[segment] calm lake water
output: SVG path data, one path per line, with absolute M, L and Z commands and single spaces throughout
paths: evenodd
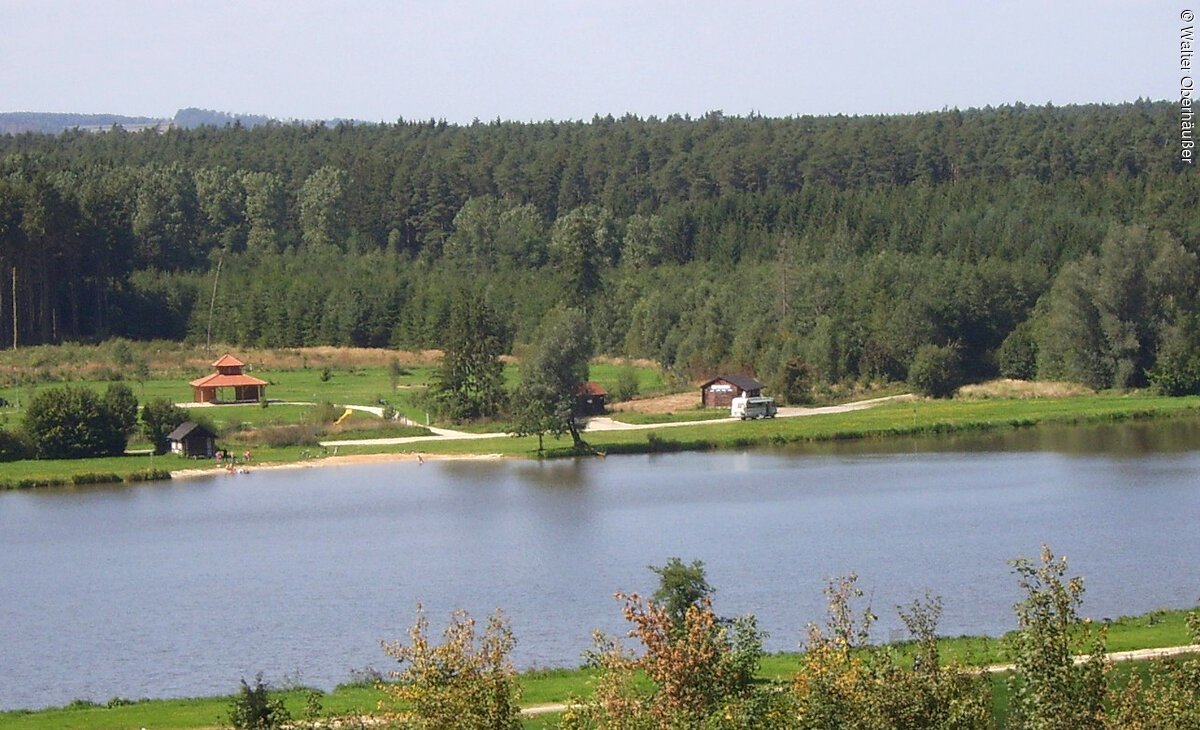
M 624 632 L 613 590 L 653 591 L 656 577 L 645 568 L 675 556 L 706 561 L 719 613 L 756 613 L 772 650 L 796 649 L 808 621 L 822 621 L 824 578 L 856 571 L 880 618 L 877 639 L 897 637 L 894 608 L 931 590 L 945 599 L 942 633 L 1000 633 L 1014 627 L 1011 606 L 1020 598 L 1006 560 L 1037 555 L 1043 541 L 1065 556 L 1087 584 L 1084 613 L 1099 618 L 1195 604 L 1200 592 L 1200 423 L 1170 422 L 1163 424 L 1032 430 L 989 435 L 762 451 L 609 458 L 553 462 L 439 462 L 263 472 L 135 486 L 0 493 L 0 709 L 31 708 L 89 699 L 189 696 L 227 693 L 253 674 L 328 688 L 364 668 L 391 669 L 379 641 L 402 638 L 422 601 L 437 632 L 451 609 L 463 607 L 480 617 L 501 606 L 519 639 L 515 658 L 520 666 L 575 666 L 594 628 Z

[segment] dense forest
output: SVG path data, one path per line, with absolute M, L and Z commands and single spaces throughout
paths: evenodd
M 197 339 L 282 347 L 323 344 L 420 348 L 441 346 L 453 302 L 469 289 L 502 315 L 509 350 L 528 340 L 546 313 L 562 303 L 584 309 L 597 352 L 653 359 L 684 377 L 737 368 L 776 382 L 788 362 L 802 361 L 825 382 L 864 378 L 904 379 L 923 348 L 949 353 L 967 378 L 1003 374 L 1070 379 L 1100 387 L 1145 385 L 1149 378 L 1179 392 L 1200 386 L 1199 184 L 1178 158 L 1176 104 L 1140 101 L 1116 106 L 1015 106 L 899 116 L 637 118 L 545 123 L 400 121 L 392 125 L 288 125 L 0 136 L 0 341 L 4 346 L 111 337 Z

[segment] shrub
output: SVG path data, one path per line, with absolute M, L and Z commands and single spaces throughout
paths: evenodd
M 397 358 L 394 357 L 390 359 L 388 367 L 389 382 L 391 390 L 395 391 L 398 387 L 400 378 L 408 374 L 409 370 L 400 364 Z
M 617 593 L 626 620 L 633 626 L 629 633 L 646 648 L 640 657 L 625 650 L 616 640 L 596 633 L 596 648 L 591 654 L 591 662 L 601 669 L 591 698 L 573 702 L 571 711 L 563 715 L 563 728 L 748 727 L 786 727 L 785 721 L 790 713 L 780 711 L 788 695 L 757 687 L 752 679 L 761 658 L 763 637 L 751 615 L 728 622 L 717 617 L 707 596 L 688 607 L 681 626 L 677 624 L 665 607 L 634 594 Z M 645 674 L 652 686 L 647 688 L 640 675 Z
M 997 359 L 1001 375 L 1007 378 L 1023 380 L 1030 380 L 1034 378 L 1037 368 L 1037 347 L 1031 322 L 1027 321 L 1016 326 L 1003 341 L 997 352 Z
M 638 372 L 636 368 L 627 364 L 618 371 L 617 382 L 612 392 L 613 401 L 617 402 L 630 400 L 639 394 Z
M 131 388 L 123 383 L 112 383 L 106 390 L 104 397 L 104 404 L 114 420 L 114 426 L 119 428 L 121 432 L 127 436 L 133 433 L 137 426 L 138 414 L 138 402 Z
M 258 438 L 264 445 L 272 447 L 307 446 L 317 446 L 319 440 L 317 427 L 312 425 L 281 425 L 258 430 Z
M 44 390 L 33 398 L 24 418 L 24 430 L 33 444 L 40 458 L 77 458 L 121 454 L 124 450 L 127 440 L 122 415 L 114 415 L 108 404 L 89 389 L 75 386 L 65 386 Z
M 1023 558 L 1011 562 L 1025 597 L 1015 608 L 1019 629 L 1010 641 L 1015 670 L 1010 679 L 1010 728 L 1069 729 L 1103 728 L 1107 695 L 1105 647 L 1104 633 L 1079 620 L 1077 610 L 1082 601 L 1083 583 L 1077 576 L 1066 580 L 1067 563 L 1065 558 L 1057 558 L 1043 545 L 1039 565 Z M 1076 653 L 1089 655 L 1088 660 L 1077 663 L 1073 657 Z
M 309 414 L 307 420 L 314 425 L 321 426 L 331 424 L 334 422 L 343 414 L 344 410 L 325 400 L 315 407 Z
M 131 483 L 151 481 L 168 480 L 172 478 L 170 470 L 154 468 L 156 469 L 145 469 L 125 474 L 124 482 Z
M 699 605 L 704 598 L 711 598 L 715 590 L 707 581 L 704 563 L 700 559 L 686 565 L 679 557 L 671 557 L 663 567 L 649 566 L 650 570 L 659 576 L 659 585 L 652 597 L 657 604 L 663 607 L 676 625 L 682 629 L 688 608 Z
M 402 664 L 404 668 L 391 674 L 395 682 L 383 685 L 383 689 L 403 705 L 411 727 L 438 730 L 444 728 L 515 729 L 521 727 L 519 702 L 520 688 L 509 656 L 516 643 L 501 612 L 489 616 L 482 636 L 477 636 L 475 621 L 464 611 L 453 612 L 449 626 L 443 632 L 445 643 L 434 645 L 428 635 L 428 621 L 419 605 L 417 619 L 409 633 L 410 642 L 383 643 L 384 652 Z
M 271 697 L 269 690 L 259 673 L 252 687 L 242 678 L 240 689 L 231 702 L 229 712 L 229 723 L 234 730 L 278 730 L 288 725 L 293 720 L 280 699 Z
M 945 346 L 925 345 L 917 349 L 910 367 L 908 379 L 909 385 L 923 395 L 938 398 L 950 397 L 961 383 L 960 356 L 955 348 Z
M 868 644 L 870 628 L 876 617 L 867 606 L 857 618 L 854 603 L 864 595 L 852 574 L 829 582 L 826 591 L 830 615 L 825 629 L 809 625 L 806 661 L 793 680 L 799 728 L 810 729 L 833 727 L 860 728 L 959 728 L 963 730 L 991 728 L 989 687 L 986 678 L 958 667 L 941 667 L 936 642 L 936 627 L 941 611 L 940 599 L 927 596 L 899 612 L 917 645 L 917 656 L 910 669 L 901 666 L 894 651 Z
M 73 474 L 70 478 L 71 484 L 76 485 L 103 484 L 122 482 L 122 478 L 118 475 L 114 473 L 95 473 L 90 472 Z
M 0 462 L 6 462 L 32 458 L 35 453 L 33 446 L 23 434 L 0 429 Z

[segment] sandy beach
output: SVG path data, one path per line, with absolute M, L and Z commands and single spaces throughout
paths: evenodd
M 378 453 L 353 455 L 331 456 L 304 461 L 276 463 L 272 462 L 241 464 L 235 468 L 250 471 L 296 469 L 391 462 L 415 461 L 468 460 L 494 460 L 514 458 L 500 454 L 432 454 L 396 453 Z M 217 476 L 228 473 L 228 468 L 217 463 L 209 467 L 176 470 L 171 472 L 171 479 L 182 479 L 200 477 Z

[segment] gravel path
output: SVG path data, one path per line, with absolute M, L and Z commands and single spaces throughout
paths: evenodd
M 1191 645 L 1127 651 L 1109 653 L 1105 656 L 1111 663 L 1144 660 L 1191 654 L 1200 654 L 1200 644 Z M 566 703 L 545 703 L 524 707 L 521 712 L 523 716 L 536 716 L 564 712 L 570 706 Z M 980 673 L 998 673 L 1009 672 L 1014 669 L 1014 664 L 996 664 L 980 668 Z M 1074 661 L 1077 665 L 1084 662 L 1090 658 L 1086 655 L 1076 656 Z
M 399 445 L 449 439 L 461 439 L 468 440 L 507 437 L 507 433 L 471 433 L 435 427 L 427 427 L 435 435 L 425 436 L 321 441 L 323 447 L 369 445 Z M 650 424 L 628 424 L 606 416 L 588 418 L 583 432 L 650 430 L 680 427 L 713 425 L 739 420 L 732 417 L 698 421 L 686 421 Z M 778 410 L 777 418 L 792 418 L 851 412 L 871 408 L 888 402 L 916 400 L 914 395 L 904 394 L 860 401 L 839 405 L 813 408 L 797 407 L 783 407 Z M 366 410 L 373 407 L 345 405 L 346 408 Z

